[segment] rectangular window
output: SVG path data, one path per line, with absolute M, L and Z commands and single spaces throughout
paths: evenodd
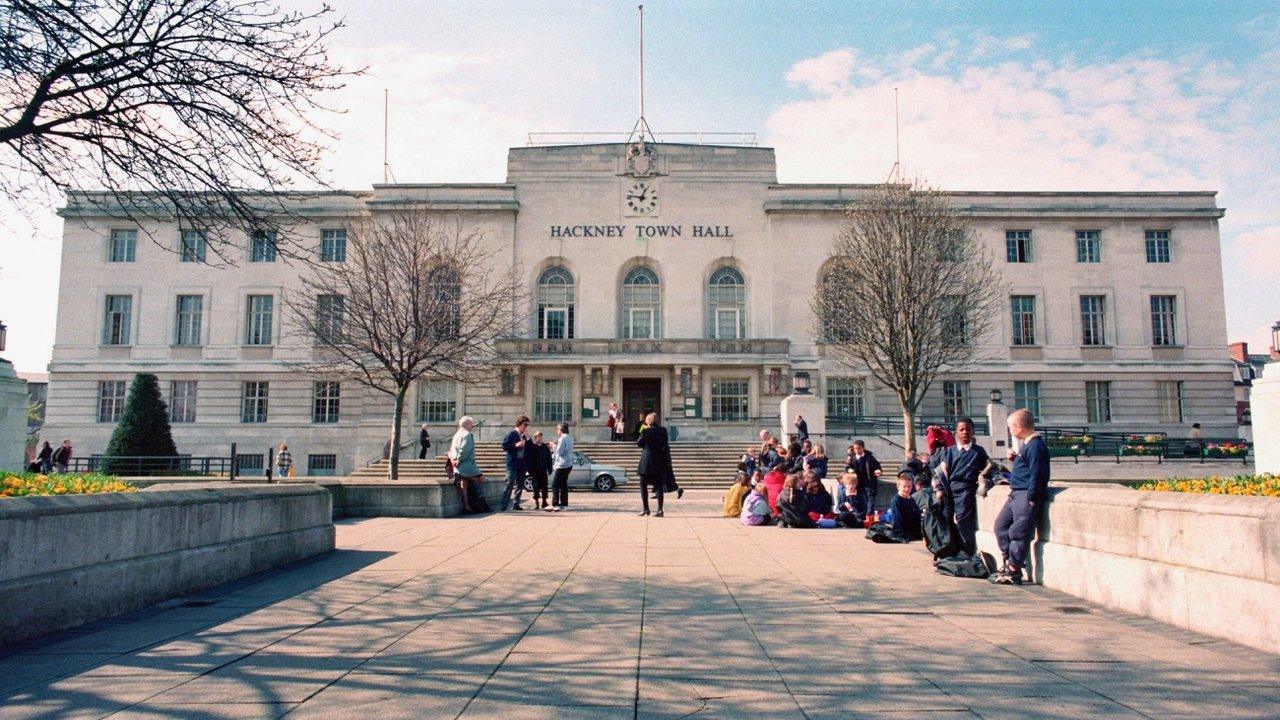
M 1145 234 L 1147 263 L 1171 263 L 1170 230 L 1146 230 Z
M 711 380 L 711 421 L 747 421 L 749 417 L 749 379 Z
M 175 423 L 194 423 L 196 419 L 196 403 L 197 381 L 172 381 L 170 389 L 170 422 Z
M 1035 296 L 1020 295 L 1011 297 L 1011 307 L 1013 326 L 1013 346 L 1036 345 L 1035 330 Z
M 323 229 L 321 233 L 321 248 L 320 259 L 324 262 L 344 262 L 346 257 L 347 229 Z
M 277 233 L 273 231 L 255 231 L 251 238 L 251 245 L 250 262 L 275 262 L 277 255 Z
M 105 312 L 102 341 L 103 345 L 130 345 L 132 297 L 127 295 L 107 295 L 105 303 Z
M 269 383 L 265 381 L 247 381 L 242 384 L 242 423 L 263 423 L 267 422 Z
M 1040 381 L 1014 381 L 1014 399 L 1015 409 L 1021 408 L 1029 411 L 1037 419 L 1041 418 L 1040 403 Z
M 331 476 L 336 474 L 336 454 L 309 454 L 307 461 L 307 474 L 310 476 Z
M 1150 301 L 1152 328 L 1152 344 L 1156 346 L 1173 346 L 1177 345 L 1176 332 L 1176 296 L 1160 295 L 1158 296 L 1151 296 Z
M 654 337 L 654 313 L 652 308 L 629 308 L 627 325 L 624 336 L 630 339 L 650 339 Z
M 1184 423 L 1183 406 L 1183 381 L 1157 381 L 1157 393 L 1159 421 L 1163 423 Z
M 313 396 L 313 410 L 312 423 L 335 423 L 339 421 L 340 399 L 340 383 L 333 381 L 318 381 L 314 383 Z
M 1104 381 L 1087 381 L 1085 385 L 1086 405 L 1088 422 L 1092 424 L 1100 423 L 1104 424 L 1112 422 L 1111 405 L 1110 382 Z
M 1076 230 L 1077 263 L 1100 263 L 1101 259 L 1100 244 L 1100 230 Z
M 558 379 L 536 379 L 534 386 L 534 420 L 540 422 L 567 422 L 572 420 L 573 410 L 572 381 L 568 379 Z
M 854 378 L 830 378 L 827 383 L 826 412 L 829 418 L 836 419 L 847 419 L 860 417 L 864 415 L 864 388 L 862 382 Z
M 136 248 L 137 230 L 114 229 L 110 231 L 108 257 L 108 262 L 134 262 L 136 257 Z
M 336 341 L 339 336 L 342 326 L 345 306 L 343 297 L 339 295 L 318 295 L 317 300 L 317 317 L 316 324 L 317 340 L 331 343 Z
M 1080 308 L 1082 328 L 1082 346 L 1102 346 L 1106 344 L 1105 301 L 1105 296 L 1097 295 L 1086 295 L 1080 297 Z
M 1007 230 L 1006 235 L 1006 243 L 1007 261 L 1011 263 L 1028 263 L 1032 262 L 1031 230 Z
M 205 232 L 200 230 L 182 230 L 181 237 L 180 258 L 182 262 L 204 262 L 206 257 L 207 238 Z
M 543 339 L 568 339 L 569 308 L 543 308 Z
M 246 310 L 245 345 L 272 345 L 273 296 L 267 295 L 251 295 L 247 297 Z
M 257 453 L 259 454 L 237 454 L 237 466 L 239 471 L 263 471 L 265 468 L 265 454 Z
M 967 326 L 965 309 L 963 298 L 956 296 L 947 296 L 942 304 L 942 309 L 940 321 L 942 337 L 952 344 L 961 345 L 967 344 Z
M 736 308 L 717 308 L 715 316 L 715 339 L 738 339 L 740 335 L 741 322 L 740 309 Z
M 944 381 L 943 385 L 944 405 L 944 413 L 947 419 L 953 422 L 958 418 L 969 414 L 970 381 Z
M 99 397 L 98 422 L 116 422 L 123 413 L 126 395 L 126 382 L 122 380 L 99 381 Z
M 197 346 L 201 344 L 202 334 L 202 314 L 203 298 L 199 295 L 177 295 L 175 335 L 174 345 Z
M 456 386 L 455 381 L 438 379 L 425 381 L 419 384 L 418 422 L 451 423 L 456 421 L 457 413 Z

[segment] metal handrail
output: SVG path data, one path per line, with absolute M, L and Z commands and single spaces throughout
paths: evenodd
M 93 455 L 88 457 L 73 457 L 68 465 L 68 470 L 74 472 L 99 472 L 117 475 L 161 475 L 167 473 L 174 473 L 188 475 L 229 475 L 233 463 L 229 456 L 119 456 Z

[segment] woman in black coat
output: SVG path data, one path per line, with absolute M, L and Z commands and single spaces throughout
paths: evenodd
M 668 486 L 675 483 L 670 451 L 667 429 L 657 424 L 657 413 L 648 413 L 640 429 L 636 444 L 642 450 L 637 470 L 641 480 L 640 488 L 643 506 L 641 516 L 650 515 L 649 500 L 649 491 L 652 486 L 657 503 L 656 517 L 663 517 L 664 493 Z

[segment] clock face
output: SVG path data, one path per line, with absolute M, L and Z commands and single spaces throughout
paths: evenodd
M 632 214 L 645 215 L 651 214 L 658 208 L 658 198 L 656 185 L 648 182 L 641 181 L 635 183 L 625 191 L 624 199 L 626 206 Z

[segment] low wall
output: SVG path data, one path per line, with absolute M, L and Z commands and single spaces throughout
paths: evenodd
M 457 488 L 448 479 L 430 480 L 415 479 L 411 482 L 398 482 L 344 478 L 337 481 L 323 483 L 333 494 L 335 517 L 427 517 L 432 518 L 451 517 L 461 515 L 462 507 Z M 496 510 L 500 505 L 505 483 L 502 479 L 483 482 L 482 490 L 489 504 Z M 523 504 L 532 504 L 531 492 L 524 492 Z
M 1140 491 L 1114 486 L 1052 488 L 1040 517 L 1032 553 L 1033 574 L 1040 584 L 1112 608 L 1143 615 L 1187 629 L 1280 654 L 1280 531 L 1280 501 L 1272 498 Z M 1000 557 L 991 527 L 1009 492 L 1003 485 L 979 502 L 979 547 Z
M 113 494 L 0 499 L 0 645 L 15 643 L 32 637 L 136 609 L 170 597 L 190 593 L 334 549 L 334 534 L 330 493 L 314 485 L 280 486 L 255 485 Z

